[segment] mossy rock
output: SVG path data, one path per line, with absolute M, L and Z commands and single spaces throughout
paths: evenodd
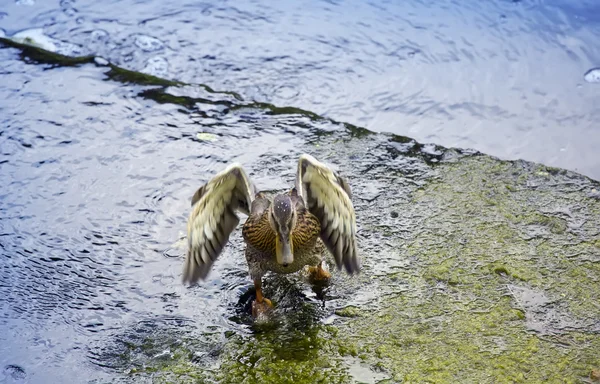
M 386 136 L 356 137 L 342 142 L 336 135 L 322 137 L 321 148 L 328 148 L 328 153 L 346 153 L 337 157 L 353 184 L 362 237 L 361 246 L 365 266 L 359 277 L 349 278 L 334 271 L 334 289 L 349 301 L 366 289 L 374 296 L 364 304 L 348 304 L 314 313 L 317 304 L 308 302 L 295 307 L 282 304 L 288 325 L 249 335 L 238 334 L 223 342 L 223 351 L 205 380 L 219 382 L 344 383 L 357 382 L 356 367 L 391 382 L 479 383 L 582 382 L 599 366 L 600 336 L 600 261 L 597 230 L 600 226 L 600 201 L 587 195 L 599 183 L 569 172 L 551 172 L 540 176 L 534 163 L 502 161 L 479 154 L 459 156 L 458 160 L 433 164 L 417 155 L 403 160 L 413 171 L 392 165 L 400 155 L 389 149 Z M 371 201 L 359 199 L 362 191 L 371 191 L 374 184 L 378 185 L 380 197 Z M 172 365 L 173 370 L 203 371 L 188 361 Z M 330 313 L 338 315 L 334 323 L 326 326 L 322 320 Z M 302 311 L 314 311 L 310 322 L 300 320 Z M 347 161 L 351 156 L 361 158 L 360 166 Z M 367 154 L 361 148 L 379 148 Z

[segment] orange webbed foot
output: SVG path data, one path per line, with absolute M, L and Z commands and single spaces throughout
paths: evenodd
M 252 303 L 252 314 L 254 318 L 263 317 L 267 315 L 272 309 L 273 305 L 271 301 L 263 296 L 262 291 L 261 282 L 259 278 L 254 281 L 256 292 L 256 299 Z
M 314 282 L 326 282 L 330 280 L 331 278 L 331 274 L 324 268 L 323 267 L 323 262 L 322 262 L 317 266 L 309 266 L 309 267 L 308 271 L 310 280 Z
M 252 315 L 255 319 L 256 318 L 267 315 L 272 309 L 273 307 L 272 301 L 268 299 L 263 297 L 261 301 L 255 300 L 252 303 Z

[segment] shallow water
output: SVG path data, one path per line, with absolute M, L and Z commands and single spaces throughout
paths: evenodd
M 599 87 L 583 79 L 598 57 L 598 26 L 593 3 L 495 2 L 483 9 L 444 2 L 433 9 L 415 1 L 400 7 L 365 3 L 351 13 L 335 3 L 309 3 L 302 7 L 282 4 L 270 9 L 259 3 L 229 5 L 189 4 L 176 7 L 161 2 L 51 3 L 21 1 L 0 9 L 0 27 L 9 35 L 29 27 L 43 27 L 58 51 L 68 55 L 96 54 L 124 67 L 188 83 L 201 83 L 229 93 L 216 93 L 197 85 L 163 88 L 111 74 L 103 61 L 72 67 L 35 62 L 15 48 L 0 48 L 0 169 L 4 186 L 0 195 L 0 248 L 0 377 L 4 381 L 42 383 L 112 379 L 134 367 L 168 358 L 176 347 L 194 338 L 208 368 L 227 333 L 244 334 L 255 332 L 244 310 L 250 285 L 237 232 L 206 283 L 188 289 L 179 284 L 183 250 L 178 243 L 185 229 L 190 196 L 201 183 L 232 160 L 243 163 L 260 189 L 276 190 L 290 186 L 298 153 L 307 151 L 366 175 L 365 181 L 354 181 L 362 223 L 374 226 L 360 234 L 363 250 L 376 255 L 368 268 L 375 277 L 406 268 L 411 263 L 377 247 L 387 239 L 378 232 L 392 231 L 395 239 L 403 239 L 411 227 L 420 225 L 419 217 L 390 219 L 368 209 L 387 186 L 390 170 L 403 176 L 393 179 L 400 195 L 423 185 L 431 174 L 424 161 L 411 158 L 412 142 L 371 139 L 356 158 L 322 144 L 343 141 L 362 131 L 304 113 L 250 102 L 254 100 L 305 109 L 378 131 L 393 131 L 438 144 L 474 147 L 499 156 L 528 158 L 577 169 L 600 179 L 596 154 Z M 269 288 L 283 310 L 279 332 L 294 341 L 298 335 L 286 331 L 310 332 L 314 324 L 334 322 L 336 309 L 351 304 L 367 308 L 386 294 L 416 288 L 406 282 L 357 290 L 357 283 L 340 276 L 328 293 L 325 303 L 303 282 L 274 281 Z M 422 146 L 423 156 L 436 160 L 443 154 L 435 145 Z M 352 367 L 355 377 L 366 375 L 358 364 Z M 298 306 L 305 308 L 295 317 L 285 313 Z M 547 320 L 532 316 L 532 328 Z M 159 345 L 145 345 L 155 335 Z M 392 149 L 404 155 L 387 156 Z
M 0 205 L 2 212 L 2 292 L 0 360 L 6 378 L 18 379 L 21 374 L 31 382 L 68 382 L 83 375 L 90 380 L 131 368 L 116 358 L 130 345 L 159 333 L 162 347 L 144 358 L 158 358 L 171 341 L 207 332 L 221 335 L 227 330 L 245 333 L 250 324 L 243 300 L 251 283 L 248 278 L 239 233 L 235 233 L 207 282 L 188 290 L 180 281 L 183 251 L 181 243 L 192 192 L 229 161 L 243 162 L 259 189 L 275 190 L 287 187 L 292 183 L 298 153 L 319 147 L 319 136 L 344 129 L 341 125 L 324 120 L 314 121 L 304 114 L 270 114 L 268 109 L 245 107 L 229 94 L 210 93 L 200 86 L 178 87 L 165 94 L 160 88 L 108 81 L 109 66 L 89 64 L 71 68 L 23 62 L 15 48 L 0 49 L 5 71 L 0 91 L 3 101 L 2 172 L 5 184 Z M 322 302 L 310 290 L 292 295 L 287 308 L 294 308 L 299 297 L 317 303 Z M 334 311 L 337 301 L 354 302 L 345 295 L 339 298 L 333 289 L 328 304 Z M 368 290 L 354 299 L 358 303 L 369 294 Z M 282 295 L 279 305 L 284 309 L 287 295 Z M 301 321 L 310 330 L 310 323 L 304 317 Z M 260 153 L 246 150 L 260 147 Z
M 53 37 L 78 45 L 82 51 L 104 56 L 116 64 L 186 82 L 204 83 L 214 88 L 238 92 L 243 98 L 302 108 L 378 132 L 391 132 L 450 147 L 473 148 L 502 158 L 531 160 L 578 171 L 600 180 L 600 161 L 596 155 L 599 145 L 600 91 L 597 83 L 586 81 L 584 74 L 600 65 L 600 8 L 595 0 L 497 0 L 488 2 L 443 0 L 434 3 L 416 0 L 405 2 L 342 1 L 271 2 L 255 1 L 233 2 L 177 2 L 116 0 L 109 3 L 88 1 L 32 1 L 8 2 L 1 11 L 0 26 L 9 35 L 27 28 L 40 28 Z

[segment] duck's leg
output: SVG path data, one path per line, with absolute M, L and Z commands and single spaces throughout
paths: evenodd
M 266 312 L 272 308 L 273 306 L 270 300 L 264 297 L 262 291 L 262 287 L 261 278 L 254 278 L 254 282 L 256 293 L 256 298 L 252 304 L 252 315 L 257 318 L 261 314 Z
M 324 260 L 320 261 L 317 266 L 309 266 L 309 275 L 311 280 L 316 281 L 326 281 L 330 279 L 331 278 L 331 274 L 324 268 L 323 267 Z

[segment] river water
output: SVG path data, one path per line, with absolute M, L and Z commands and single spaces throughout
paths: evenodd
M 8 35 L 30 27 L 41 28 L 54 37 L 77 45 L 80 52 L 97 54 L 130 69 L 143 70 L 180 81 L 206 84 L 216 89 L 238 92 L 248 99 L 301 108 L 378 132 L 391 132 L 450 147 L 473 148 L 502 158 L 530 160 L 574 170 L 600 180 L 600 157 L 596 156 L 600 141 L 600 84 L 585 81 L 584 73 L 600 65 L 600 4 L 594 0 L 571 0 L 417 1 L 301 1 L 266 2 L 262 1 L 180 2 L 115 0 L 110 2 L 17 0 L 5 4 L 0 11 L 0 26 Z
M 247 164 L 258 186 L 282 189 L 292 180 L 295 155 L 317 141 L 321 133 L 343 129 L 341 125 L 293 114 L 273 115 L 249 107 L 228 111 L 233 94 L 215 94 L 195 85 L 171 92 L 204 100 L 187 109 L 175 103 L 156 102 L 148 86 L 108 81 L 103 66 L 56 67 L 23 59 L 16 48 L 0 48 L 0 169 L 4 186 L 0 195 L 0 278 L 0 378 L 10 382 L 49 383 L 112 377 L 114 370 L 105 370 L 107 340 L 117 340 L 127 334 L 153 332 L 154 328 L 178 329 L 196 319 L 204 319 L 201 327 L 240 330 L 227 303 L 235 302 L 249 286 L 238 240 L 228 247 L 207 284 L 191 292 L 179 284 L 181 250 L 172 245 L 182 236 L 192 191 L 232 159 Z M 571 169 L 600 180 L 600 84 L 584 79 L 586 72 L 600 65 L 600 5 L 594 1 L 477 1 L 401 2 L 318 1 L 269 3 L 257 1 L 223 2 L 106 1 L 5 1 L 0 8 L 0 35 L 10 36 L 32 28 L 43 28 L 43 33 L 64 43 L 56 48 L 67 55 L 98 55 L 121 67 L 187 83 L 206 84 L 214 90 L 239 93 L 241 99 L 299 108 L 378 132 L 391 132 L 411 137 L 421 142 L 475 149 L 503 158 L 522 158 Z

